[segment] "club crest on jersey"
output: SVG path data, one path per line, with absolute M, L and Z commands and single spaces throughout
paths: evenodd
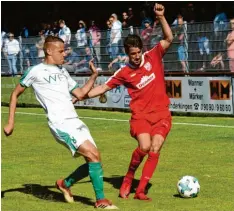
M 147 71 L 151 71 L 152 67 L 152 66 L 148 61 L 144 66 L 144 67 Z
M 142 89 L 143 88 L 155 79 L 155 75 L 153 72 L 151 75 L 147 76 L 143 76 L 141 79 L 140 83 L 139 83 L 135 86 L 139 89 Z

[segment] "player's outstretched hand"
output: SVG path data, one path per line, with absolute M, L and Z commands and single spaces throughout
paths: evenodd
M 95 66 L 94 65 L 93 60 L 94 62 L 94 58 L 90 60 L 89 63 L 90 70 L 92 71 L 92 74 L 98 74 L 98 72 Z
M 6 136 L 10 136 L 12 134 L 14 127 L 14 126 L 8 123 L 9 124 L 6 124 L 4 128 L 4 132 Z
M 156 3 L 154 9 L 154 13 L 155 11 L 156 16 L 164 16 L 164 13 L 165 9 L 163 5 L 161 4 Z

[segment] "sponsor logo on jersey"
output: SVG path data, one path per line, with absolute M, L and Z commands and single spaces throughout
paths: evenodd
M 129 76 L 132 77 L 133 77 L 137 74 L 135 73 L 134 73 Z
M 49 76 L 45 77 L 44 78 L 45 81 L 50 84 L 60 84 L 61 81 L 66 81 L 67 79 L 65 75 L 58 73 L 54 73 L 56 74 L 50 74 Z
M 147 71 L 151 71 L 152 67 L 152 66 L 148 61 L 144 66 L 144 67 Z
M 141 79 L 140 83 L 135 86 L 139 89 L 142 89 L 143 88 L 151 82 L 156 78 L 154 73 L 150 74 L 152 75 L 147 76 L 143 76 Z

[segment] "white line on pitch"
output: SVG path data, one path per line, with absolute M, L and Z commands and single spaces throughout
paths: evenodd
M 234 126 L 217 125 L 205 124 L 189 123 L 185 123 L 173 122 L 174 125 L 183 125 L 200 126 L 208 127 L 225 128 L 234 128 Z M 106 121 L 110 121 L 125 122 L 129 122 L 129 120 L 117 119 L 111 119 L 95 117 L 80 117 L 79 115 L 79 118 L 84 119 L 102 120 Z M 45 116 L 45 114 L 36 113 L 20 112 L 16 112 L 16 114 L 34 115 L 37 116 Z M 7 112 L 1 112 L 4 113 L 9 113 Z

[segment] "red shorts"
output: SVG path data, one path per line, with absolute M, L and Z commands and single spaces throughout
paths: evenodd
M 171 120 L 172 120 L 170 111 L 162 111 L 164 112 L 154 113 L 144 115 L 144 118 L 136 118 L 132 117 L 132 119 L 130 121 L 130 133 L 132 137 L 136 138 L 139 134 L 146 133 L 151 134 L 149 135 L 153 136 L 157 134 L 163 136 L 165 140 L 166 138 L 166 137 L 170 131 L 171 127 Z

